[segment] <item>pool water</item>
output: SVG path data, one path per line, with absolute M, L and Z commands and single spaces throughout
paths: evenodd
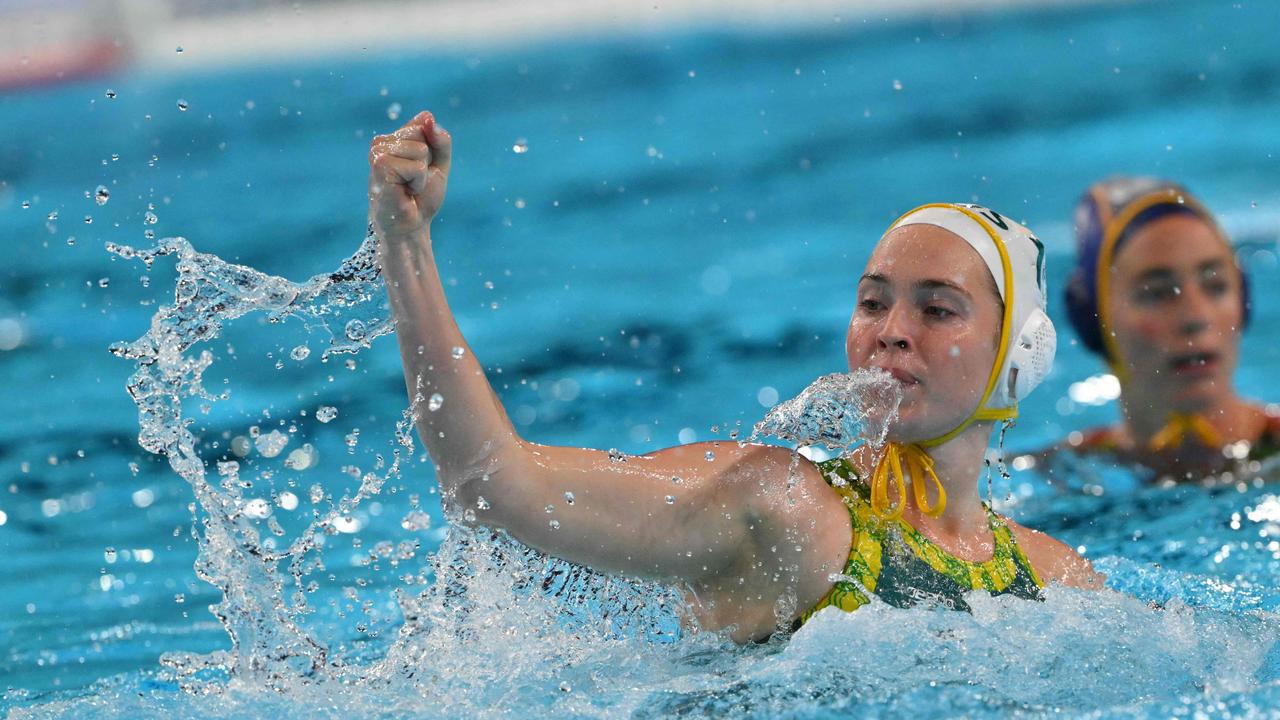
M 379 316 L 376 297 L 330 316 L 253 313 L 227 320 L 219 338 L 192 348 L 211 352 L 203 390 L 183 407 L 207 460 L 240 456 L 239 476 L 207 468 L 211 488 L 267 500 L 283 543 L 334 508 L 331 533 L 298 576 L 308 613 L 296 613 L 294 577 L 280 565 L 294 635 L 324 645 L 328 666 L 224 669 L 197 656 L 231 649 L 226 629 L 207 609 L 223 597 L 192 570 L 209 515 L 168 463 L 138 447 L 138 411 L 124 387 L 136 367 L 106 348 L 144 335 L 160 305 L 175 303 L 175 256 L 144 264 L 105 252 L 106 242 L 143 248 L 181 234 L 199 251 L 297 281 L 334 271 L 365 239 L 366 145 L 420 107 L 432 107 L 456 138 L 454 176 L 435 238 L 454 311 L 520 430 L 535 441 L 640 451 L 747 431 L 771 405 L 843 366 L 843 338 L 855 277 L 879 233 L 898 213 L 928 199 L 978 200 L 1028 223 L 1047 242 L 1051 287 L 1061 289 L 1070 255 L 1069 210 L 1085 184 L 1112 171 L 1157 173 L 1186 181 L 1240 242 L 1258 294 L 1237 380 L 1246 394 L 1267 401 L 1280 363 L 1277 268 L 1280 57 L 1271 37 L 1280 9 L 1265 3 L 1177 2 L 1108 4 L 895 19 L 842 18 L 814 29 L 585 40 L 464 55 L 383 56 L 196 75 L 133 74 L 7 97 L 0 107 L 0 227 L 7 250 L 0 288 L 0 360 L 9 412 L 0 417 L 0 665 L 6 706 L 20 716 L 468 715 L 540 712 L 575 716 L 766 715 L 820 716 L 1265 715 L 1280 703 L 1280 494 L 1271 483 L 1141 489 L 1130 474 L 1098 467 L 1054 485 L 1023 471 L 995 489 L 1011 514 L 1078 547 L 1110 576 L 1108 593 L 1053 590 L 1044 604 L 979 599 L 972 615 L 869 607 L 847 616 L 825 613 L 792 639 L 744 649 L 678 630 L 672 595 L 641 584 L 582 573 L 505 543 L 449 530 L 432 487 L 429 461 L 396 439 L 406 400 L 393 339 L 351 340 L 347 320 Z M 1054 373 L 1025 404 L 1008 447 L 1030 449 L 1115 416 L 1115 403 L 1075 386 L 1104 368 L 1073 342 L 1055 303 L 1062 341 Z M 237 608 L 262 600 L 259 628 L 284 632 L 268 600 L 251 585 Z M 350 505 L 371 473 L 386 483 Z M 334 340 L 359 351 L 323 356 Z

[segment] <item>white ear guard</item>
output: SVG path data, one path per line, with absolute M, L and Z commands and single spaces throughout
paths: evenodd
M 988 406 L 1014 405 L 1042 382 L 1051 370 L 1056 353 L 1056 331 L 1052 322 L 1041 308 L 1035 308 L 1027 319 L 1018 335 L 1014 338 L 1008 349 L 1006 380 L 1003 386 L 1003 395 L 997 390 L 988 402 Z

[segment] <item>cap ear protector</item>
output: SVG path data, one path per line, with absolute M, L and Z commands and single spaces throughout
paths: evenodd
M 1105 319 L 1101 314 L 1100 298 L 1106 294 L 1102 289 L 1108 286 L 1111 263 L 1122 244 L 1139 227 L 1165 215 L 1182 213 L 1201 218 L 1230 247 L 1229 240 L 1208 210 L 1193 196 L 1178 184 L 1149 178 L 1118 177 L 1091 186 L 1077 205 L 1075 216 L 1075 230 L 1077 245 L 1077 264 L 1066 286 L 1064 295 L 1068 318 L 1086 348 L 1115 365 L 1118 358 L 1109 348 L 1110 340 L 1104 336 Z M 1249 278 L 1236 260 L 1241 284 L 1241 329 L 1246 329 L 1253 315 Z
M 1004 304 L 999 347 L 983 396 L 976 410 L 960 425 L 947 434 L 920 444 L 926 446 L 938 445 L 956 436 L 974 421 L 1016 418 L 1018 401 L 1026 397 L 1049 374 L 1056 351 L 1056 331 L 1045 311 L 1046 303 L 1043 244 L 1026 228 L 985 207 L 971 204 L 939 203 L 921 206 L 905 214 L 891 226 L 890 230 L 913 224 L 933 225 L 957 235 L 977 251 L 990 271 Z
M 1032 310 L 1010 348 L 1007 401 L 1015 403 L 1024 398 L 1047 377 L 1051 370 L 1056 353 L 1057 340 L 1055 327 L 1045 311 L 1037 307 Z

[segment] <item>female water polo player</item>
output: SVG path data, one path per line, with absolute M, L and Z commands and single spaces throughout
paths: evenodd
M 858 299 L 847 337 L 850 368 L 879 368 L 896 378 L 904 397 L 884 450 L 815 465 L 783 447 L 729 443 L 685 445 L 619 461 L 598 450 L 537 445 L 518 436 L 450 313 L 435 263 L 430 223 L 444 199 L 452 152 L 450 136 L 425 112 L 394 134 L 376 138 L 371 149 L 370 207 L 411 397 L 438 393 L 446 400 L 439 409 L 416 408 L 417 428 L 435 463 L 445 502 L 469 509 L 467 520 L 505 530 L 529 546 L 582 565 L 677 583 L 686 588 L 692 620 L 705 629 L 729 629 L 737 641 L 763 638 L 829 604 L 849 611 L 868 601 L 867 591 L 896 606 L 927 602 L 964 608 L 963 593 L 976 589 L 1037 599 L 1045 581 L 1095 588 L 1101 581 L 1088 562 L 1057 541 L 998 516 L 982 504 L 976 487 L 993 422 L 1014 415 L 1017 403 L 1044 375 L 1052 358 L 1054 334 L 1045 314 L 1040 246 L 1026 229 L 978 206 L 930 204 L 905 215 L 881 238 L 858 285 Z M 667 503 L 674 476 L 681 480 L 679 501 Z M 549 523 L 545 507 L 561 508 Z
M 1077 207 L 1075 225 L 1078 250 L 1077 265 L 1066 290 L 1069 317 L 1086 348 L 1103 357 L 1120 383 L 1121 422 L 1078 435 L 1066 445 L 1084 454 L 1106 454 L 1151 468 L 1159 478 L 1192 479 L 1227 469 L 1240 460 L 1259 460 L 1280 451 L 1280 418 L 1237 396 L 1231 379 L 1238 360 L 1240 335 L 1249 318 L 1248 286 L 1229 241 L 1209 211 L 1194 196 L 1176 184 L 1149 178 L 1119 177 L 1090 186 Z

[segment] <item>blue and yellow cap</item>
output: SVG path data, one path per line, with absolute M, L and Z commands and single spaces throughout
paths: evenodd
M 1159 218 L 1177 214 L 1193 215 L 1208 223 L 1224 242 L 1230 243 L 1211 213 L 1185 188 L 1173 182 L 1147 177 L 1119 176 L 1091 185 L 1076 206 L 1074 225 L 1077 247 L 1076 265 L 1065 289 L 1065 297 L 1069 319 L 1086 348 L 1108 360 L 1114 370 L 1120 370 L 1120 358 L 1110 330 L 1106 304 L 1110 294 L 1110 269 L 1117 253 L 1124 243 L 1138 228 Z M 1247 283 L 1243 286 L 1244 324 L 1249 320 L 1250 303 Z

